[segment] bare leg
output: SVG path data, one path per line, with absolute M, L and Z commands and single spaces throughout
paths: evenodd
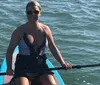
M 25 77 L 19 77 L 21 78 L 16 78 L 15 80 L 15 84 L 18 85 L 30 85 L 30 81 Z
M 56 82 L 55 78 L 54 78 L 53 74 L 44 74 L 46 75 L 42 75 L 40 78 L 40 81 L 42 85 L 57 85 Z

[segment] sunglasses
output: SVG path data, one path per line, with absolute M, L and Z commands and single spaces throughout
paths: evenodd
M 35 10 L 36 11 L 26 11 L 27 15 L 38 14 L 39 14 L 39 11 Z

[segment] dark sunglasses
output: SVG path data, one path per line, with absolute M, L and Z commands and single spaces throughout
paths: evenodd
M 36 11 L 26 11 L 27 15 L 38 14 L 39 14 L 39 11 L 35 10 Z

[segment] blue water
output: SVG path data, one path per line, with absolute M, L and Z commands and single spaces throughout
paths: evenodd
M 40 22 L 48 25 L 52 31 L 55 41 L 55 42 L 63 57 L 66 62 L 70 62 L 74 65 L 80 64 L 84 65 L 85 64 L 92 64 L 99 63 L 100 61 L 100 1 L 98 0 L 37 0 L 41 3 L 42 9 L 42 15 L 40 18 Z M 6 50 L 8 46 L 12 32 L 20 25 L 26 22 L 27 20 L 25 12 L 25 7 L 28 0 L 0 0 L 0 64 L 1 64 L 5 56 Z M 67 85 L 100 85 L 100 67 L 91 67 L 93 68 L 77 69 L 73 69 L 66 71 L 59 71 L 66 84 Z M 47 53 L 48 57 L 56 67 L 61 65 L 55 60 L 49 50 L 47 50 Z

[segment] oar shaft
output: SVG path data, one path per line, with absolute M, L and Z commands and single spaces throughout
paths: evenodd
M 76 69 L 88 67 L 93 67 L 100 66 L 100 62 L 99 64 L 95 64 L 85 65 L 78 65 L 72 66 L 72 69 L 76 68 Z M 66 68 L 62 67 L 57 67 L 53 68 L 48 69 L 50 70 L 64 70 Z
M 100 66 L 100 62 L 99 64 L 95 64 L 85 65 L 80 65 L 72 66 L 72 68 L 82 68 L 89 67 L 93 67 Z
M 95 64 L 85 65 L 78 65 L 72 66 L 72 69 L 76 68 L 76 69 L 88 67 L 93 67 L 100 66 L 100 62 L 99 64 Z M 45 70 L 64 70 L 66 68 L 62 67 L 54 67 L 56 68 L 51 68 Z M 0 75 L 7 75 L 6 72 L 2 72 L 4 73 L 0 73 Z

